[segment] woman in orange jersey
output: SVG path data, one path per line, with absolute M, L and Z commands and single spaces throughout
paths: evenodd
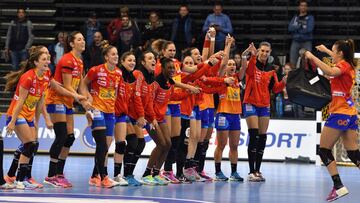
M 58 93 L 65 96 L 81 99 L 77 94 L 70 92 L 59 86 L 57 82 L 49 79 L 51 74 L 48 66 L 50 62 L 48 53 L 39 50 L 32 52 L 22 69 L 16 72 L 12 72 L 5 77 L 7 79 L 6 90 L 12 89 L 18 81 L 14 97 L 7 112 L 7 132 L 11 134 L 14 130 L 24 147 L 19 159 L 19 170 L 16 179 L 16 189 L 34 189 L 38 187 L 38 185 L 33 184 L 26 180 L 25 178 L 29 172 L 29 167 L 28 165 L 30 160 L 33 156 L 38 146 L 35 127 L 37 125 L 44 101 L 44 96 L 43 94 L 50 84 L 53 89 Z
M 240 86 L 239 84 L 240 78 L 238 74 L 236 74 L 236 64 L 234 59 L 229 59 L 225 71 L 225 76 L 235 78 L 235 83 L 232 85 L 226 87 L 223 92 L 219 93 L 219 103 L 215 122 L 215 126 L 217 130 L 217 145 L 214 153 L 215 167 L 215 180 L 222 181 L 227 181 L 229 178 L 224 175 L 221 169 L 221 163 L 223 151 L 229 139 L 229 158 L 231 165 L 231 170 L 230 181 L 243 181 L 243 178 L 238 175 L 237 170 L 238 152 L 238 148 L 240 137 L 240 115 L 242 111 L 241 107 L 240 90 Z
M 91 68 L 84 79 L 84 83 L 86 86 L 90 85 L 90 93 L 93 99 L 92 104 L 94 109 L 86 113 L 91 122 L 92 134 L 96 143 L 95 158 L 95 167 L 92 175 L 88 184 L 100 187 L 110 188 L 119 184 L 108 177 L 106 169 L 106 158 L 108 151 L 108 149 L 111 143 L 114 130 L 115 118 L 114 114 L 115 110 L 116 92 L 122 82 L 121 71 L 116 66 L 118 62 L 118 53 L 116 47 L 106 44 L 102 51 L 105 63 Z
M 50 149 L 50 159 L 48 175 L 44 182 L 53 186 L 68 187 L 72 187 L 72 184 L 64 177 L 64 167 L 66 159 L 69 153 L 70 148 L 75 140 L 74 133 L 73 103 L 75 99 L 57 94 L 53 89 L 49 89 L 46 98 L 47 111 L 50 115 L 52 122 L 54 123 L 55 139 Z M 83 69 L 83 63 L 81 59 L 81 54 L 85 49 L 85 43 L 83 35 L 79 31 L 75 31 L 70 34 L 67 37 L 65 49 L 65 53 L 58 63 L 53 77 L 56 81 L 64 86 L 68 90 L 74 93 L 84 88 L 79 88 L 82 81 Z M 88 103 L 85 99 L 82 104 L 86 109 L 89 108 Z
M 258 51 L 252 43 L 242 55 L 244 61 L 246 61 L 248 52 L 251 52 L 251 56 L 246 71 L 246 85 L 243 106 L 244 116 L 246 119 L 249 133 L 248 154 L 248 159 L 250 171 L 248 176 L 248 180 L 254 182 L 265 181 L 265 179 L 260 171 L 260 168 L 266 144 L 267 134 L 270 117 L 270 92 L 271 90 L 276 93 L 282 91 L 286 83 L 286 77 L 279 83 L 276 72 L 272 64 L 267 62 L 271 52 L 271 45 L 267 42 L 261 42 L 258 49 Z
M 131 121 L 142 128 L 146 123 L 143 113 L 142 102 L 141 103 L 140 91 L 137 87 L 137 81 L 133 73 L 136 63 L 135 55 L 131 52 L 126 52 L 121 56 L 120 63 L 120 69 L 122 72 L 122 79 L 123 83 L 120 84 L 118 91 L 115 107 L 116 120 L 115 135 L 115 157 L 114 155 L 115 163 L 115 171 L 114 175 L 116 180 L 119 182 L 127 183 L 132 186 L 139 186 L 142 184 L 135 179 L 131 172 L 134 166 L 133 161 L 135 158 L 136 150 L 139 142 L 143 147 L 145 143 L 140 143 L 145 140 L 142 139 L 138 140 L 138 139 L 133 126 L 129 120 L 128 115 L 130 106 L 134 106 L 137 113 L 142 114 L 135 120 Z M 124 160 L 124 179 L 120 176 L 121 164 Z M 125 143 L 125 137 L 126 139 L 126 146 Z
M 137 139 L 137 145 L 135 138 L 130 139 L 134 144 L 130 147 L 128 147 L 127 151 L 132 152 L 129 157 L 128 161 L 129 161 L 131 168 L 126 172 L 128 177 L 134 177 L 133 173 L 138 160 L 145 146 L 144 132 L 142 127 L 138 121 L 140 117 L 140 119 L 145 118 L 147 122 L 145 128 L 150 130 L 149 125 L 158 126 L 157 120 L 155 118 L 155 113 L 153 107 L 153 87 L 155 78 L 154 73 L 156 63 L 155 56 L 151 51 L 145 51 L 142 55 L 140 59 L 140 65 L 138 69 L 132 72 L 136 79 L 136 93 L 133 97 L 139 97 L 141 100 L 141 104 L 133 105 L 129 105 L 129 125 L 132 126 L 128 129 L 133 129 L 136 135 Z M 142 183 L 148 185 L 158 185 L 151 175 L 146 178 L 142 178 Z M 127 140 L 130 135 L 128 133 Z M 124 172 L 125 175 L 125 169 Z
M 144 174 L 143 175 L 143 179 L 149 178 L 150 174 L 154 179 L 158 185 L 166 185 L 168 182 L 159 175 L 160 170 L 166 158 L 171 145 L 170 133 L 169 129 L 168 122 L 165 117 L 166 117 L 167 106 L 170 99 L 177 101 L 182 99 L 189 95 L 181 90 L 174 90 L 175 83 L 173 79 L 176 71 L 173 60 L 164 57 L 160 60 L 161 66 L 161 73 L 155 78 L 153 94 L 154 96 L 154 103 L 153 107 L 155 114 L 155 118 L 159 124 L 152 127 L 155 129 L 148 128 L 147 129 L 151 137 L 157 145 L 153 150 L 150 157 Z
M 331 50 L 327 49 L 324 45 L 316 46 L 317 50 L 324 52 L 331 56 L 334 67 L 329 66 L 316 57 L 309 51 L 304 52 L 305 57 L 312 61 L 322 70 L 325 75 L 329 76 L 331 83 L 332 100 L 329 106 L 329 111 L 330 115 L 326 122 L 321 134 L 319 154 L 323 163 L 327 168 L 330 175 L 333 181 L 333 188 L 327 198 L 327 201 L 333 201 L 349 193 L 347 189 L 342 183 L 336 167 L 336 163 L 332 154 L 332 149 L 337 141 L 341 137 L 349 159 L 360 169 L 360 155 L 358 141 L 358 116 L 357 118 L 358 113 L 354 103 L 354 98 L 352 98 L 352 89 L 355 83 L 356 71 L 355 73 L 354 50 L 354 44 L 353 40 L 339 40 L 334 43 Z

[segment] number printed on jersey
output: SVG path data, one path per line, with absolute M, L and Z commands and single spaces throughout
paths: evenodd
M 27 106 L 27 108 L 31 111 L 35 110 L 36 105 L 40 99 L 39 97 L 33 96 L 29 94 L 26 99 L 25 102 L 25 106 Z

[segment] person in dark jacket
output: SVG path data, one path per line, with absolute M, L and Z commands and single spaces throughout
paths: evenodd
M 141 45 L 141 34 L 136 25 L 137 24 L 133 24 L 130 20 L 128 16 L 123 16 L 122 19 L 122 26 L 119 33 L 119 39 L 117 43 L 117 47 L 119 55 L 121 55 L 126 52 L 129 51 L 134 51 L 138 49 Z
M 9 54 L 11 56 L 11 60 L 12 64 L 14 70 L 18 68 L 20 62 L 27 59 L 27 51 L 31 46 L 33 42 L 33 38 L 32 29 L 33 29 L 32 22 L 26 18 L 26 13 L 24 8 L 18 8 L 17 11 L 17 18 L 11 21 L 7 33 L 5 47 L 5 52 L 6 58 L 9 58 Z
M 299 51 L 302 47 L 310 51 L 312 50 L 313 31 L 314 27 L 314 18 L 313 16 L 308 14 L 307 9 L 308 11 L 308 5 L 306 0 L 300 0 L 299 3 L 299 14 L 294 16 L 291 21 L 288 27 L 289 32 L 292 34 L 292 41 L 290 51 L 290 63 L 291 63 L 296 66 L 299 56 Z
M 189 15 L 189 9 L 187 5 L 181 5 L 179 9 L 179 15 L 173 20 L 170 40 L 174 42 L 176 47 L 178 51 L 177 52 L 176 58 L 180 59 L 181 57 L 182 50 L 186 48 L 190 47 L 194 44 L 196 39 L 195 36 L 195 24 L 194 22 Z
M 145 44 L 150 40 L 163 39 L 167 39 L 168 37 L 166 29 L 164 24 L 160 19 L 158 13 L 154 11 L 151 11 L 149 15 L 149 21 L 145 24 L 143 32 L 143 39 L 145 43 Z
M 96 66 L 97 66 L 104 63 L 104 61 L 102 51 L 102 47 L 104 43 L 108 43 L 108 41 L 104 40 L 103 42 L 103 37 L 101 33 L 101 32 L 98 31 L 94 33 L 93 42 L 91 45 L 87 47 L 84 54 L 83 53 L 84 61 L 85 72 L 87 72 L 91 67 Z

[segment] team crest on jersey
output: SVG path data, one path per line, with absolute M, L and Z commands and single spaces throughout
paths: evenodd
M 36 90 L 35 92 L 35 87 L 34 89 L 33 87 L 29 89 L 29 91 L 31 94 L 35 94 Z

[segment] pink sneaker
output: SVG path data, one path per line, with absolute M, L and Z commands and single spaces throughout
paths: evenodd
M 66 179 L 64 175 L 57 175 L 56 177 L 58 182 L 63 188 L 67 188 L 72 187 L 72 184 Z
M 211 177 L 207 175 L 205 171 L 203 171 L 200 173 L 198 174 L 207 181 L 213 181 L 213 177 L 212 179 Z
M 174 176 L 173 171 L 163 171 L 162 176 L 164 178 L 168 181 L 173 184 L 180 184 L 180 181 Z
M 55 176 L 51 177 L 45 177 L 44 183 L 48 184 L 54 187 L 61 187 L 60 183 L 58 181 L 57 177 Z
M 192 181 L 196 181 L 196 175 L 195 170 L 192 169 L 194 168 L 189 168 L 185 169 L 184 167 L 183 172 L 184 176 L 189 180 Z
M 333 201 L 346 195 L 349 193 L 346 187 L 344 186 L 336 190 L 335 188 L 332 189 L 328 196 L 326 200 L 329 202 Z

